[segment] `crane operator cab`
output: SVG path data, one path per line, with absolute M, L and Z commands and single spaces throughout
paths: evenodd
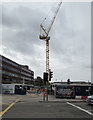
M 50 40 L 50 37 L 46 36 L 43 34 L 44 35 L 39 35 L 39 39 L 44 40 L 44 39 L 49 40 Z

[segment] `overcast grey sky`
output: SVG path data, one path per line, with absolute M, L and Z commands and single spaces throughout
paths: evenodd
M 63 2 L 63 3 L 58 13 L 55 21 L 50 32 L 51 39 L 50 42 L 50 67 L 52 70 L 54 74 L 53 81 L 67 80 L 69 78 L 72 80 L 83 80 L 90 81 L 91 79 L 91 3 L 89 2 Z M 35 77 L 37 76 L 41 76 L 42 78 L 43 72 L 44 70 L 45 72 L 45 42 L 40 40 L 38 36 L 39 36 L 40 32 L 40 24 L 44 18 L 48 13 L 52 7 L 56 5 L 57 4 L 52 2 L 50 3 L 42 3 L 38 2 L 34 3 L 32 2 L 26 3 L 13 3 L 7 2 L 9 3 L 3 3 L 2 8 L 2 24 L 0 24 L 0 32 L 1 30 L 1 25 L 3 25 L 2 30 L 2 49 L 0 46 L 0 54 L 2 54 L 7 57 L 15 61 L 20 64 L 27 64 L 35 73 Z

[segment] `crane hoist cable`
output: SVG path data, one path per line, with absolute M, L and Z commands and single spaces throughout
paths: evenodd
M 45 17 L 44 18 L 42 22 L 40 23 L 43 24 L 44 22 L 45 21 L 52 10 L 53 9 L 56 7 L 54 5 L 49 11 Z

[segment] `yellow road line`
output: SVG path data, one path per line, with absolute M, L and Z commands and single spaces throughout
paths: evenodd
M 17 100 L 9 105 L 4 111 L 0 112 L 0 117 L 4 115 L 14 104 L 20 100 L 21 99 L 17 99 Z

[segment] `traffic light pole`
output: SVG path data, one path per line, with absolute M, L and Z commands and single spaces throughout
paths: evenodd
M 49 73 L 45 72 L 43 74 L 43 101 L 45 101 L 47 92 L 46 88 L 48 80 L 48 74 Z
M 52 77 L 53 79 L 53 71 L 52 73 L 51 69 L 49 69 L 48 78 L 48 82 L 46 84 L 47 89 L 46 94 L 46 101 L 48 101 L 48 92 L 49 80 L 50 82 Z
M 48 85 L 46 85 L 46 101 L 48 101 Z
M 44 101 L 45 99 L 46 98 L 46 101 L 48 101 L 48 91 L 49 81 L 51 81 L 51 79 L 53 76 L 53 71 L 52 73 L 50 68 L 49 70 L 49 42 L 50 38 L 49 36 L 46 40 L 46 72 L 48 75 L 48 77 L 46 81 L 46 97 L 44 96 L 43 99 Z M 45 89 L 45 86 L 44 87 Z

